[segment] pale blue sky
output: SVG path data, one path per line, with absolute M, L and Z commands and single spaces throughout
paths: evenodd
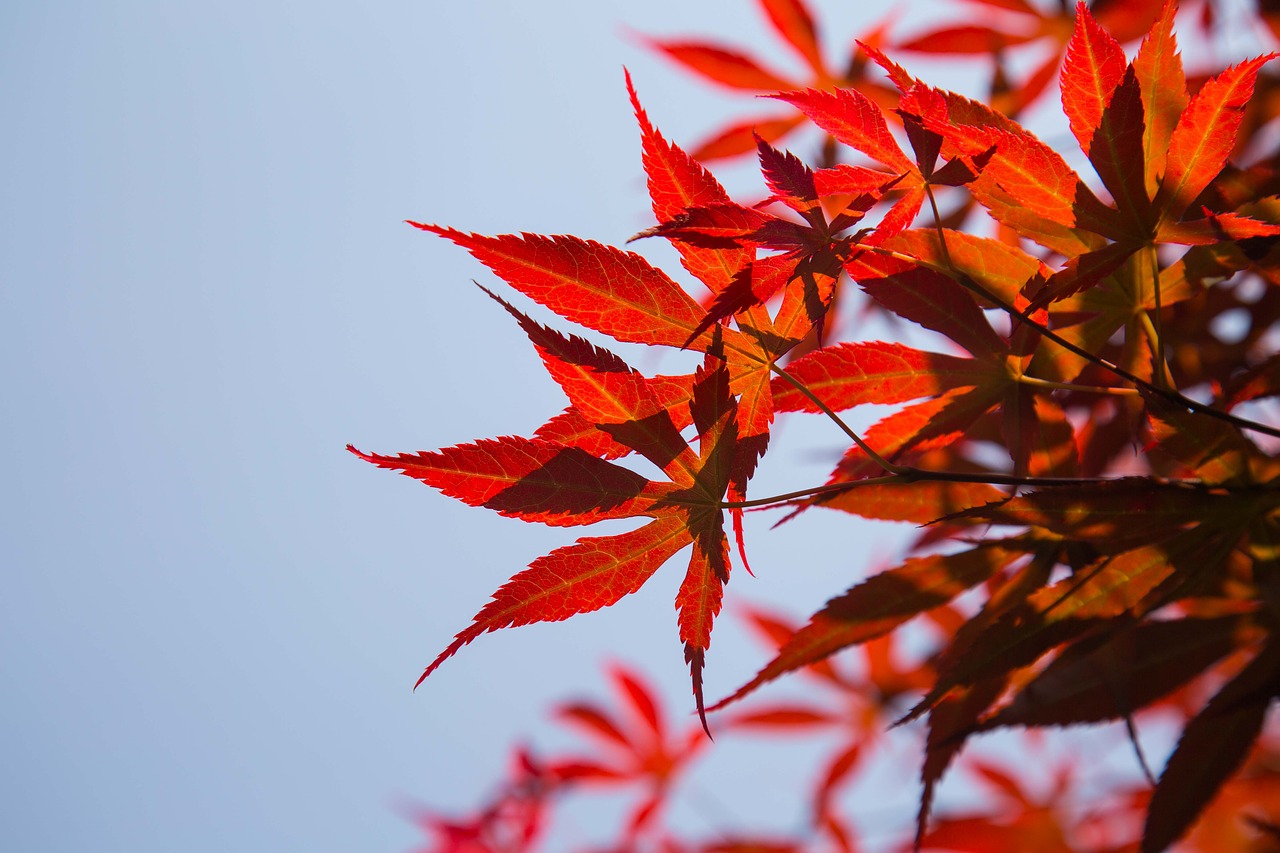
M 722 32 L 724 39 L 759 45 L 765 29 L 749 0 L 551 3 L 189 2 L 44 2 L 8 2 L 0 13 L 0 159 L 0 360 L 5 372 L 0 540 L 7 583 L 0 604 L 0 848 L 9 851 L 405 851 L 420 837 L 394 810 L 410 799 L 464 808 L 498 777 L 515 738 L 546 735 L 545 710 L 557 697 L 597 693 L 599 663 L 614 658 L 642 664 L 682 714 L 691 703 L 671 605 L 680 572 L 664 572 L 632 600 L 601 614 L 482 637 L 412 695 L 415 676 L 510 574 L 572 536 L 468 508 L 344 453 L 346 441 L 377 453 L 429 449 L 502 433 L 527 434 L 564 404 L 513 323 L 468 282 L 493 280 L 461 250 L 400 223 L 411 217 L 478 231 L 569 233 L 617 244 L 649 223 L 634 128 L 621 77 L 627 63 L 653 119 L 676 140 L 692 143 L 738 107 L 639 49 L 622 28 L 657 34 Z M 772 601 L 802 615 L 845 587 L 869 560 L 892 558 L 896 532 L 817 513 L 774 533 L 754 518 L 750 543 L 758 579 L 736 575 L 728 600 Z M 689 807 L 680 819 L 696 829 L 767 812 L 779 828 L 803 823 L 803 793 L 745 784 L 729 758 L 698 781 L 722 805 Z M 818 483 L 841 438 L 832 430 L 787 423 L 760 489 Z M 734 688 L 761 662 L 760 651 L 725 617 L 708 658 L 710 695 Z M 833 0 L 814 3 L 842 42 L 871 19 Z M 789 745 L 754 761 L 762 773 L 795 760 Z M 915 787 L 903 784 L 886 807 L 909 815 Z M 630 352 L 639 368 L 657 369 L 651 354 Z M 794 68 L 793 57 L 771 45 L 776 65 Z M 641 250 L 672 268 L 659 246 Z

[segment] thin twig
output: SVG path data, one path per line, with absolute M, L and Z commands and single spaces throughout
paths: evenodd
M 802 498 L 829 493 L 840 493 L 861 486 L 905 481 L 897 475 L 886 476 L 838 483 L 829 483 L 824 485 L 768 497 L 734 502 L 721 502 L 719 507 L 730 509 L 743 509 L 787 503 Z
M 1137 396 L 1141 393 L 1137 389 L 1112 386 L 1101 386 L 1083 385 L 1053 381 L 1031 376 L 1020 374 L 1015 378 L 1018 383 L 1050 389 L 1071 391 L 1075 392 L 1122 396 Z
M 792 502 L 802 498 L 841 493 L 868 485 L 903 484 L 918 482 L 948 482 L 1025 487 L 1058 488 L 1088 485 L 1097 485 L 1142 479 L 1152 488 L 1184 489 L 1200 491 L 1231 493 L 1262 493 L 1280 491 L 1278 487 L 1261 484 L 1211 484 L 1198 479 L 1182 479 L 1151 477 L 1137 478 L 1133 476 L 1065 477 L 1023 476 L 1009 475 L 992 472 L 980 473 L 936 471 L 901 465 L 899 474 L 826 484 L 773 496 L 742 501 L 720 501 L 717 506 L 723 509 L 746 509 Z
M 902 473 L 905 469 L 885 459 L 872 448 L 809 388 L 776 363 L 771 363 L 770 367 L 772 371 L 791 384 L 812 402 L 846 433 L 861 450 L 879 466 L 892 474 Z
M 1163 349 L 1162 338 L 1151 317 L 1147 312 L 1139 312 L 1138 320 L 1151 347 L 1153 355 L 1153 378 L 1157 378 L 1162 387 L 1174 389 L 1175 387 L 1170 370 L 1162 355 Z
M 1066 339 L 1032 317 L 1030 311 L 1021 311 L 959 270 L 950 270 L 916 257 L 878 246 L 859 244 L 862 250 L 890 257 L 932 270 L 953 279 L 962 286 L 992 303 L 1002 310 L 1037 329 L 1044 337 L 1084 359 L 1179 407 L 1230 423 L 1239 428 L 1280 438 L 1280 429 L 1252 421 L 1214 408 L 1167 388 L 1156 385 L 1081 347 Z
M 1150 332 L 1154 337 L 1155 361 L 1159 368 L 1160 379 L 1171 388 L 1175 387 L 1165 357 L 1164 340 L 1162 325 L 1162 299 L 1161 295 L 1159 262 L 1156 247 L 1153 242 L 1149 247 L 1149 252 L 1153 278 L 1154 316 L 1154 324 L 1150 326 Z M 1143 311 L 1143 318 L 1151 323 L 1150 315 Z

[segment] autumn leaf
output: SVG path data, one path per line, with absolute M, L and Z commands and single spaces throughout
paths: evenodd
M 607 351 L 540 327 L 509 307 L 537 345 L 552 375 L 567 392 L 577 411 L 616 439 L 662 466 L 673 482 L 660 485 L 579 449 L 537 439 L 504 438 L 427 453 L 391 457 L 352 452 L 381 467 L 397 469 L 466 502 L 524 520 L 555 524 L 589 524 L 603 519 L 648 516 L 652 520 L 636 530 L 614 536 L 585 538 L 539 559 L 509 581 L 423 672 L 419 684 L 447 658 L 485 632 L 541 621 L 555 621 L 608 606 L 637 589 L 674 554 L 693 544 L 693 557 L 677 598 L 680 634 L 691 670 L 697 707 L 702 714 L 702 670 L 729 565 L 720 504 L 726 492 L 736 444 L 736 403 L 729 393 L 727 369 L 712 356 L 695 377 L 689 412 L 701 441 L 697 455 L 688 447 L 643 377 Z
M 1013 725 L 1032 726 L 1085 724 L 1121 718 L 1146 706 L 1199 675 L 1233 650 L 1249 623 L 1242 616 L 1227 616 L 1208 619 L 1189 618 L 1148 622 L 1133 626 L 1120 626 L 1114 635 L 1102 635 L 1071 645 L 1043 671 L 1024 686 L 1007 706 L 981 724 L 982 729 Z
M 614 337 L 618 341 L 683 347 L 701 321 L 703 312 L 694 300 L 672 280 L 636 254 L 570 236 L 508 235 L 488 237 L 411 221 L 414 226 L 447 238 L 464 248 L 514 288 L 571 321 Z M 703 332 L 698 342 L 710 346 L 711 335 Z
M 1272 642 L 1266 646 L 1241 673 L 1221 689 L 1201 712 L 1184 730 L 1153 794 L 1142 841 L 1142 853 L 1155 853 L 1175 841 L 1191 824 L 1207 803 L 1209 796 L 1240 764 L 1260 731 L 1270 704 L 1277 696 L 1277 677 L 1280 673 L 1280 654 Z

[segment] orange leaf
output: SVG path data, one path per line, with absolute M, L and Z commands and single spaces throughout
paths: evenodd
M 1088 155 L 1096 132 L 1102 124 L 1104 114 L 1125 73 L 1126 63 L 1123 49 L 1117 41 L 1098 25 L 1082 1 L 1076 7 L 1075 27 L 1067 47 L 1062 73 L 1061 90 L 1063 109 L 1082 150 Z
M 1231 67 L 1204 85 L 1190 101 L 1171 134 L 1166 171 L 1159 190 L 1163 217 L 1171 220 L 1179 218 L 1201 192 L 1220 172 L 1234 146 L 1245 107 L 1252 95 L 1257 75 L 1262 66 L 1280 54 L 1270 53 Z
M 570 320 L 623 341 L 682 347 L 700 322 L 704 313 L 695 301 L 671 279 L 636 254 L 571 236 L 509 235 L 489 237 L 421 223 L 409 223 L 447 238 L 463 247 L 514 288 Z
M 1176 6 L 1173 0 L 1166 0 L 1159 19 L 1143 41 L 1133 64 L 1141 94 L 1144 115 L 1143 156 L 1147 194 L 1149 198 L 1154 198 L 1165 170 L 1171 135 L 1188 103 L 1186 80 L 1177 44 L 1172 29 Z
M 877 342 L 842 343 L 810 353 L 790 364 L 786 370 L 831 408 L 838 411 L 867 403 L 896 403 L 928 396 L 936 396 L 952 389 L 975 386 L 992 379 L 992 367 L 978 361 L 913 349 L 900 344 Z M 816 404 L 785 380 L 773 379 L 773 400 L 776 410 L 818 412 Z

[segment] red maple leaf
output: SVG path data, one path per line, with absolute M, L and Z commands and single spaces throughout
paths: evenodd
M 694 553 L 677 598 L 680 634 L 691 671 L 697 707 L 702 714 L 702 668 L 730 567 L 721 509 L 736 448 L 736 403 L 730 394 L 725 363 L 711 356 L 694 377 L 689 412 L 700 442 L 697 453 L 686 443 L 646 379 L 609 352 L 542 327 L 510 308 L 527 330 L 550 372 L 568 395 L 576 411 L 615 440 L 655 462 L 672 480 L 659 484 L 578 448 L 540 439 L 505 437 L 429 452 L 383 456 L 351 451 L 375 465 L 400 471 L 473 506 L 483 506 L 515 518 L 561 526 L 589 524 L 608 519 L 646 517 L 652 520 L 628 533 L 583 539 L 537 560 L 497 591 L 492 600 L 420 676 L 419 684 L 447 658 L 485 632 L 540 621 L 556 621 L 604 607 L 639 589 L 663 563 L 691 544 Z

